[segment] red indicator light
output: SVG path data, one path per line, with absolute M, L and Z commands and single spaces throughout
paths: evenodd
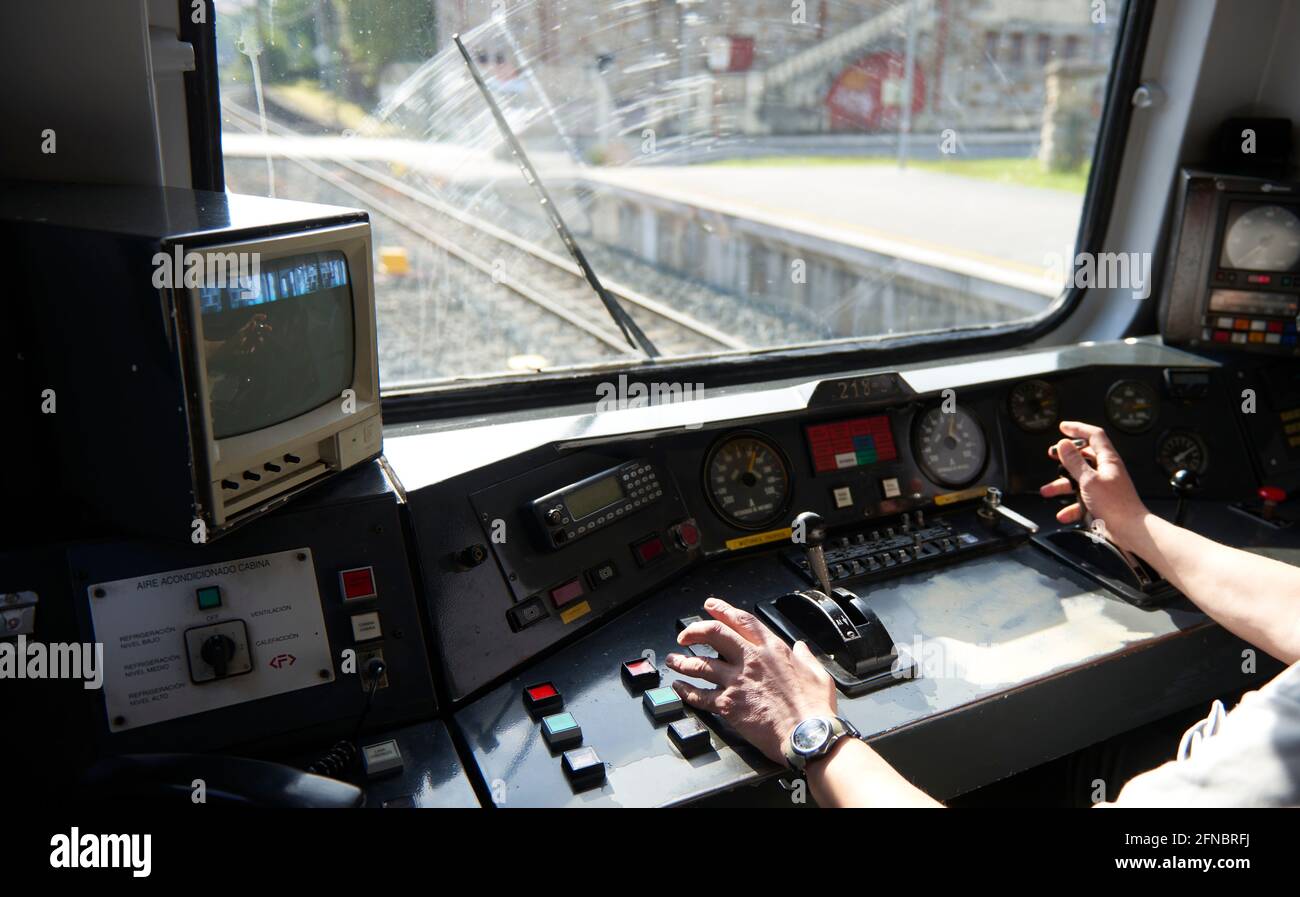
M 527 689 L 527 693 L 530 699 L 534 701 L 538 701 L 557 696 L 558 692 L 552 684 L 548 683 L 544 683 Z
M 583 588 L 580 579 L 575 578 L 551 590 L 551 597 L 556 607 L 559 608 L 583 595 Z
M 1271 284 L 1271 276 L 1262 274 L 1251 274 L 1253 275 L 1248 275 L 1247 280 L 1249 283 L 1262 284 Z
M 665 546 L 661 536 L 655 535 L 633 544 L 633 549 L 640 564 L 644 565 L 658 558 L 665 553 Z

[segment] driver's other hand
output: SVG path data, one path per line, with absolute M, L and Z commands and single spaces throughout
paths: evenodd
M 1066 437 L 1052 446 L 1057 458 L 1079 485 L 1079 498 L 1093 517 L 1102 520 L 1110 537 L 1124 548 L 1125 535 L 1148 511 L 1138 495 L 1124 464 L 1103 429 L 1082 422 L 1062 421 L 1059 428 Z M 1049 498 L 1074 493 L 1068 478 L 1061 477 L 1041 487 L 1040 494 Z M 1063 523 L 1075 523 L 1082 514 L 1081 502 L 1077 501 L 1057 512 L 1057 520 Z M 1072 438 L 1085 438 L 1088 444 L 1082 450 L 1072 442 Z

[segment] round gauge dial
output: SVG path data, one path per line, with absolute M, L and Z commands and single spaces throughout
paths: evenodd
M 1011 391 L 1009 398 L 1009 406 L 1012 419 L 1023 430 L 1036 433 L 1047 431 L 1055 425 L 1059 418 L 1059 400 L 1054 386 L 1046 381 L 1038 380 L 1029 380 L 1017 384 Z
M 1157 447 L 1157 461 L 1164 470 L 1172 476 L 1177 471 L 1181 469 L 1190 470 L 1199 475 L 1204 474 L 1208 467 L 1208 449 L 1203 439 L 1197 434 L 1187 431 L 1172 431 L 1162 436 Z
M 920 415 L 914 424 L 913 435 L 913 450 L 923 472 L 932 482 L 945 487 L 960 487 L 969 484 L 983 471 L 988 453 L 986 438 L 979 422 L 973 415 L 958 406 L 946 414 L 941 407 L 934 407 Z
M 714 447 L 707 459 L 704 472 L 706 491 L 714 509 L 721 518 L 734 526 L 746 529 L 759 529 L 769 525 L 781 517 L 788 505 L 790 496 L 790 477 L 788 464 L 780 450 L 764 438 L 754 434 L 742 433 L 728 437 Z
M 1228 227 L 1223 244 L 1223 263 L 1232 268 L 1263 271 L 1287 271 L 1293 268 L 1300 259 L 1300 218 L 1284 207 L 1275 205 L 1254 206 L 1238 216 Z
M 1159 398 L 1154 388 L 1145 382 L 1130 380 L 1121 380 L 1111 386 L 1105 397 L 1105 407 L 1108 420 L 1117 428 L 1128 433 L 1138 433 L 1147 430 L 1154 422 L 1159 409 Z

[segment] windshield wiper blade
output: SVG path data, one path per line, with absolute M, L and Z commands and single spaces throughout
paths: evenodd
M 517 160 L 526 180 L 533 189 L 547 216 L 583 275 L 631 346 L 651 358 L 659 358 L 660 352 L 617 300 L 603 285 L 570 231 L 532 164 L 494 99 L 481 74 L 459 35 L 455 33 L 453 40 L 463 57 L 473 79 L 482 94 L 499 129 Z

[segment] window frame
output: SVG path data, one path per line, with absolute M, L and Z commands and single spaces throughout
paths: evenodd
M 598 385 L 615 377 L 626 377 L 627 383 L 701 382 L 711 390 L 800 378 L 1014 348 L 1047 337 L 1075 312 L 1087 289 L 1071 285 L 1039 317 L 1026 321 L 981 325 L 897 335 L 851 338 L 832 342 L 679 360 L 631 361 L 538 374 L 490 375 L 449 380 L 445 385 L 381 395 L 384 418 L 387 423 L 405 423 L 591 403 Z M 1075 243 L 1077 252 L 1100 252 L 1108 226 L 1133 109 L 1130 99 L 1138 85 L 1156 0 L 1127 0 L 1112 56 L 1105 101 Z M 224 190 L 219 91 L 215 47 L 215 10 L 213 0 L 205 0 L 209 12 L 207 25 L 190 25 L 190 36 L 195 47 L 196 70 L 186 78 L 194 187 L 200 189 Z M 182 36 L 186 33 L 191 0 L 178 0 L 182 13 Z

